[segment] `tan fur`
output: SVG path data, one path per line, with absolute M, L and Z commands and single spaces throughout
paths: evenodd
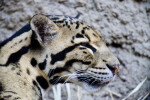
M 62 79 L 73 83 L 81 86 L 89 91 L 96 91 L 100 89 L 104 85 L 112 80 L 117 71 L 118 71 L 119 63 L 118 59 L 112 54 L 105 44 L 104 40 L 99 32 L 95 29 L 87 24 L 82 22 L 77 19 L 64 16 L 49 16 L 47 17 L 43 15 L 37 15 L 32 18 L 30 22 L 31 30 L 20 35 L 14 38 L 6 44 L 0 48 L 0 84 L 2 88 L 2 92 L 0 89 L 0 98 L 3 98 L 5 100 L 13 100 L 18 97 L 19 98 L 15 100 L 41 100 L 44 94 L 41 95 L 41 90 L 47 91 L 47 87 L 46 89 L 41 88 L 40 83 L 36 81 L 37 76 L 41 76 L 48 82 L 49 88 L 53 85 L 50 81 L 54 79 L 55 76 L 59 76 L 61 80 Z M 80 81 L 77 77 L 73 78 L 68 76 L 71 74 L 77 74 L 76 72 L 80 70 L 85 72 L 79 76 L 85 75 L 89 75 L 95 79 L 99 81 L 99 83 L 95 82 L 88 84 L 84 81 Z M 12 62 L 6 65 L 10 56 L 14 53 L 20 50 L 24 46 L 28 46 L 31 45 L 26 53 L 21 55 L 20 59 L 14 62 Z M 52 58 L 52 55 L 55 55 L 67 48 L 71 48 L 72 46 L 76 46 L 71 51 L 67 52 L 64 58 L 53 63 L 51 62 L 55 60 Z M 68 67 L 68 68 L 61 72 L 57 73 L 50 77 L 48 76 L 51 72 L 49 71 L 52 69 L 63 68 Z M 31 49 L 33 39 L 38 42 L 40 47 L 35 49 Z M 71 66 L 65 66 L 67 62 L 73 59 L 78 61 L 73 62 Z M 44 69 L 40 69 L 39 64 L 45 61 L 46 59 L 46 64 Z M 36 58 L 37 63 L 35 67 L 31 62 L 32 58 Z M 84 36 L 77 39 L 77 34 Z M 34 80 L 37 84 L 36 87 L 33 83 Z M 9 93 L 6 91 L 12 91 L 15 93 Z M 93 83 L 99 86 L 92 86 Z M 27 73 L 27 69 L 31 73 L 29 74 Z M 106 73 L 106 76 L 100 73 Z M 24 40 L 20 43 L 19 42 L 20 40 Z M 5 97 L 10 95 L 12 97 Z M 112 66 L 112 69 L 108 68 Z M 35 35 L 34 38 L 31 36 Z M 61 21 L 65 19 L 62 23 Z M 90 45 L 91 46 L 87 46 L 87 44 Z M 113 69 L 116 71 L 111 71 Z M 88 65 L 85 63 L 89 63 Z

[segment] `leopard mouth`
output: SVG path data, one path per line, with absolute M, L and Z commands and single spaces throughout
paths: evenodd
M 106 80 L 105 81 L 98 78 L 93 77 L 88 75 L 81 75 L 83 76 L 78 76 L 77 78 L 80 83 L 81 81 L 81 86 L 86 90 L 90 92 L 93 92 L 98 91 L 108 84 L 111 80 L 112 79 Z

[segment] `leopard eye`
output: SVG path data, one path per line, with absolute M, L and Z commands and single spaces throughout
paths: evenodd
M 93 46 L 88 43 L 84 42 L 86 43 L 81 43 L 81 45 L 86 47 L 92 50 L 94 54 L 96 51 L 96 50 Z
M 85 46 L 89 45 L 88 44 L 87 42 L 82 42 L 84 43 L 80 43 L 80 45 Z

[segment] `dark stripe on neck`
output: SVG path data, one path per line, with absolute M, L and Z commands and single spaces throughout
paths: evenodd
M 1 65 L 0 66 L 6 66 L 10 64 L 11 63 L 15 63 L 19 61 L 22 56 L 23 55 L 27 53 L 29 49 L 29 46 L 25 46 L 23 47 L 19 50 L 16 52 L 11 54 L 8 59 L 6 63 L 7 64 Z
M 19 36 L 25 32 L 29 31 L 30 30 L 30 26 L 31 25 L 27 24 L 22 28 L 9 38 L 5 40 L 1 43 L 0 44 L 0 49 L 10 41 L 14 38 Z

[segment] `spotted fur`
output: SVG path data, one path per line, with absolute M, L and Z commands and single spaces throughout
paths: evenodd
M 44 99 L 43 91 L 47 91 L 49 87 L 59 83 L 64 83 L 68 82 L 73 83 L 82 87 L 89 91 L 95 91 L 99 90 L 104 86 L 109 83 L 117 72 L 119 67 L 119 62 L 117 58 L 112 54 L 105 44 L 104 40 L 100 33 L 96 29 L 77 19 L 79 17 L 59 16 L 55 16 L 35 15 L 31 20 L 29 24 L 26 25 L 12 36 L 1 43 L 0 44 L 0 100 L 40 100 Z

